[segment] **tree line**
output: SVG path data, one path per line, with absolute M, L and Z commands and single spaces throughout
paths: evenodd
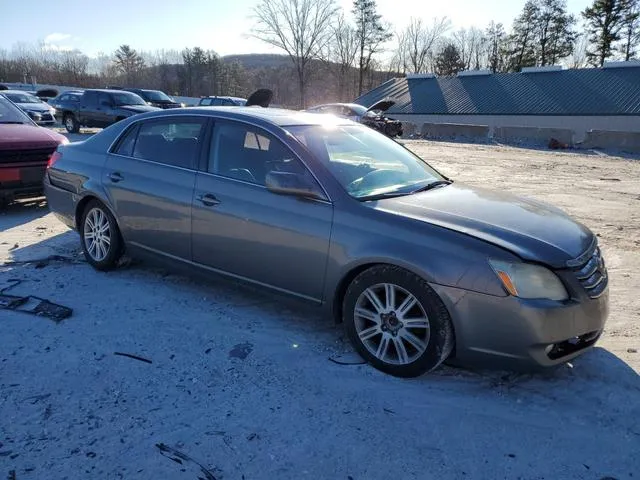
M 141 52 L 128 45 L 121 45 L 115 52 L 91 58 L 79 50 L 65 51 L 55 50 L 45 45 L 31 46 L 19 43 L 10 50 L 0 49 L 0 82 L 29 81 L 34 76 L 39 83 L 92 87 L 111 85 L 136 86 L 163 90 L 170 94 L 187 96 L 216 95 L 245 96 L 257 88 L 268 87 L 274 89 L 276 102 L 285 106 L 298 107 L 326 101 L 350 101 L 389 78 L 414 73 L 432 73 L 442 76 L 454 75 L 461 71 L 487 69 L 495 73 L 518 72 L 527 67 L 563 64 L 571 68 L 602 65 L 609 59 L 626 60 L 637 58 L 640 41 L 640 0 L 596 0 L 577 16 L 567 11 L 566 0 L 527 0 L 508 31 L 503 24 L 492 22 L 484 28 L 474 27 L 455 30 L 449 18 L 411 18 L 405 28 L 397 30 L 378 13 L 376 0 L 354 0 L 350 12 L 339 9 L 333 0 L 260 0 L 253 10 L 254 24 L 250 34 L 280 50 L 289 57 L 287 63 L 274 56 L 246 56 L 249 60 L 221 57 L 214 51 L 197 47 L 171 51 Z M 268 57 L 270 61 L 256 62 L 256 57 Z

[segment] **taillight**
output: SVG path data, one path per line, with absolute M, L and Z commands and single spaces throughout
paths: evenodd
M 61 158 L 62 158 L 62 153 L 58 152 L 60 151 L 54 151 L 50 156 L 47 165 L 47 169 L 48 169 L 54 166 L 57 161 Z

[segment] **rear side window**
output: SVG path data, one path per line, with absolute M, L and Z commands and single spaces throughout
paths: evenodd
M 141 124 L 133 150 L 133 157 L 178 167 L 195 169 L 197 158 L 205 128 L 205 120 L 200 118 L 182 118 L 147 121 Z
M 84 104 L 90 107 L 96 107 L 98 104 L 98 92 L 93 92 L 89 91 L 84 94 Z
M 120 155 L 127 156 L 132 156 L 137 134 L 138 127 L 135 125 L 128 130 L 121 138 L 113 151 L 113 153 Z

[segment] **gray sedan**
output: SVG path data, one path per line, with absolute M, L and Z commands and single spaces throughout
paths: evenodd
M 258 107 L 177 109 L 138 115 L 118 123 L 83 142 L 58 147 L 46 173 L 45 188 L 50 208 L 65 224 L 79 232 L 87 261 L 98 270 L 112 269 L 126 250 L 130 255 L 154 258 L 240 279 L 314 302 L 344 326 L 356 350 L 375 367 L 396 376 L 415 376 L 434 369 L 445 360 L 464 364 L 497 361 L 501 367 L 553 366 L 573 358 L 591 347 L 601 335 L 608 312 L 607 272 L 594 233 L 558 209 L 541 202 L 452 182 L 398 143 L 362 125 L 337 117 Z

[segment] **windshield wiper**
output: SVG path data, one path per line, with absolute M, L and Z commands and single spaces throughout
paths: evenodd
M 0 124 L 24 124 L 24 122 L 18 121 L 0 121 Z
M 390 192 L 368 195 L 356 198 L 361 202 L 368 201 L 372 201 L 391 198 L 399 197 L 408 195 L 413 192 L 401 192 L 393 191 L 395 192 Z
M 418 193 L 430 190 L 437 187 L 451 184 L 454 181 L 450 180 L 438 180 L 421 187 L 410 192 L 408 193 L 413 194 Z

